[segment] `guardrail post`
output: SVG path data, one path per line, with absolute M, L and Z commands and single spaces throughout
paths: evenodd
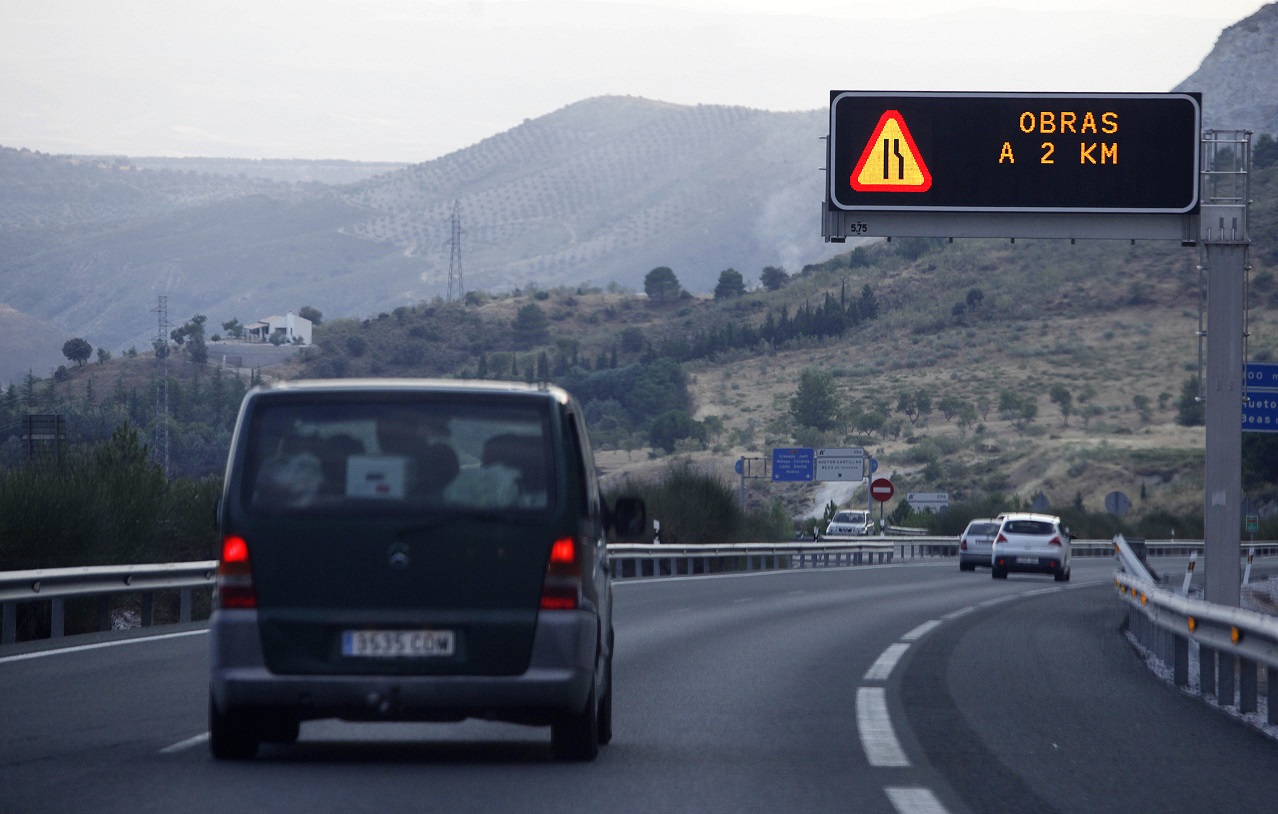
M 61 598 L 55 598 L 51 600 L 51 615 L 50 638 L 62 638 L 65 634 L 65 601 Z
M 1176 687 L 1186 687 L 1189 683 L 1189 639 L 1173 634 L 1174 640 L 1173 679 Z
M 153 625 L 154 617 L 154 592 L 147 591 L 142 594 L 141 623 L 141 627 L 149 627 Z
M 1217 700 L 1218 705 L 1229 706 L 1236 706 L 1235 666 L 1236 658 L 1231 654 L 1222 652 L 1217 654 L 1218 679 Z
M 102 631 L 110 630 L 111 626 L 110 607 L 110 595 L 103 595 L 98 598 L 98 609 L 97 630 Z
M 1239 713 L 1245 713 L 1254 712 L 1258 710 L 1257 662 L 1244 658 L 1239 658 Z
M 192 590 L 189 588 L 183 588 L 180 592 L 180 606 L 179 621 L 183 623 L 189 623 L 192 618 Z
M 0 628 L 2 628 L 2 632 L 0 632 L 0 642 L 6 645 L 15 643 L 16 639 L 16 626 L 17 606 L 17 602 L 5 602 L 0 604 Z
M 1202 695 L 1216 695 L 1216 653 L 1210 648 L 1205 646 L 1200 643 L 1199 650 L 1200 691 Z
M 1268 691 L 1267 689 L 1268 703 L 1267 722 L 1271 725 L 1278 725 L 1278 670 L 1272 667 L 1266 667 Z

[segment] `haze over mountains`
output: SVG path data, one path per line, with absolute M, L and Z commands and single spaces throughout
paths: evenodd
M 645 272 L 658 265 L 672 266 L 687 289 L 710 291 L 723 268 L 737 268 L 752 284 L 767 264 L 795 270 L 846 248 L 822 243 L 819 230 L 826 110 L 780 113 L 712 105 L 682 106 L 615 95 L 584 100 L 430 162 L 403 167 L 335 162 L 237 162 L 233 160 L 86 158 L 37 154 L 15 145 L 0 148 L 0 305 L 0 382 L 20 380 L 29 368 L 39 376 L 65 361 L 60 352 L 63 341 L 77 335 L 116 354 L 132 345 L 144 350 L 156 332 L 156 296 L 167 296 L 169 319 L 177 324 L 204 313 L 214 330 L 233 317 L 245 322 L 312 304 L 328 317 L 371 315 L 447 293 L 449 218 L 455 200 L 461 211 L 464 283 L 467 290 L 617 284 L 639 290 Z M 1278 133 L 1278 3 L 1223 31 L 1214 51 L 1179 89 L 1204 91 L 1207 125 Z

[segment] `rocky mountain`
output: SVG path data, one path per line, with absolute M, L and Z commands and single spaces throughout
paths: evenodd
M 1204 95 L 1204 127 L 1214 129 L 1248 129 L 1260 134 L 1278 135 L 1278 3 L 1268 3 L 1250 16 L 1225 29 L 1196 72 L 1174 89 L 1178 91 L 1201 91 Z

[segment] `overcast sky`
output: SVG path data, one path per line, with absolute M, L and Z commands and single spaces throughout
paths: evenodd
M 1259 9 L 1257 0 L 606 0 L 0 0 L 0 145 L 58 153 L 339 159 L 416 162 L 438 157 L 581 99 L 610 93 L 681 103 L 730 104 L 777 111 L 826 107 L 829 89 L 1148 92 L 1169 90 L 1195 70 L 1224 28 Z

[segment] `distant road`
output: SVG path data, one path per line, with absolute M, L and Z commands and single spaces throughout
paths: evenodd
M 1278 744 L 1159 682 L 1139 661 L 1118 630 L 1119 605 L 1110 580 L 1112 562 L 1078 560 L 1069 585 L 1019 574 L 1000 582 L 945 562 L 622 582 L 617 586 L 616 737 L 593 765 L 553 763 L 546 730 L 477 722 L 450 725 L 306 723 L 296 746 L 265 746 L 254 763 L 213 762 L 206 743 L 207 636 L 201 629 L 143 642 L 0 662 L 0 811 L 189 812 L 554 812 L 722 812 L 726 814 L 948 812 L 1268 811 L 1278 796 Z

